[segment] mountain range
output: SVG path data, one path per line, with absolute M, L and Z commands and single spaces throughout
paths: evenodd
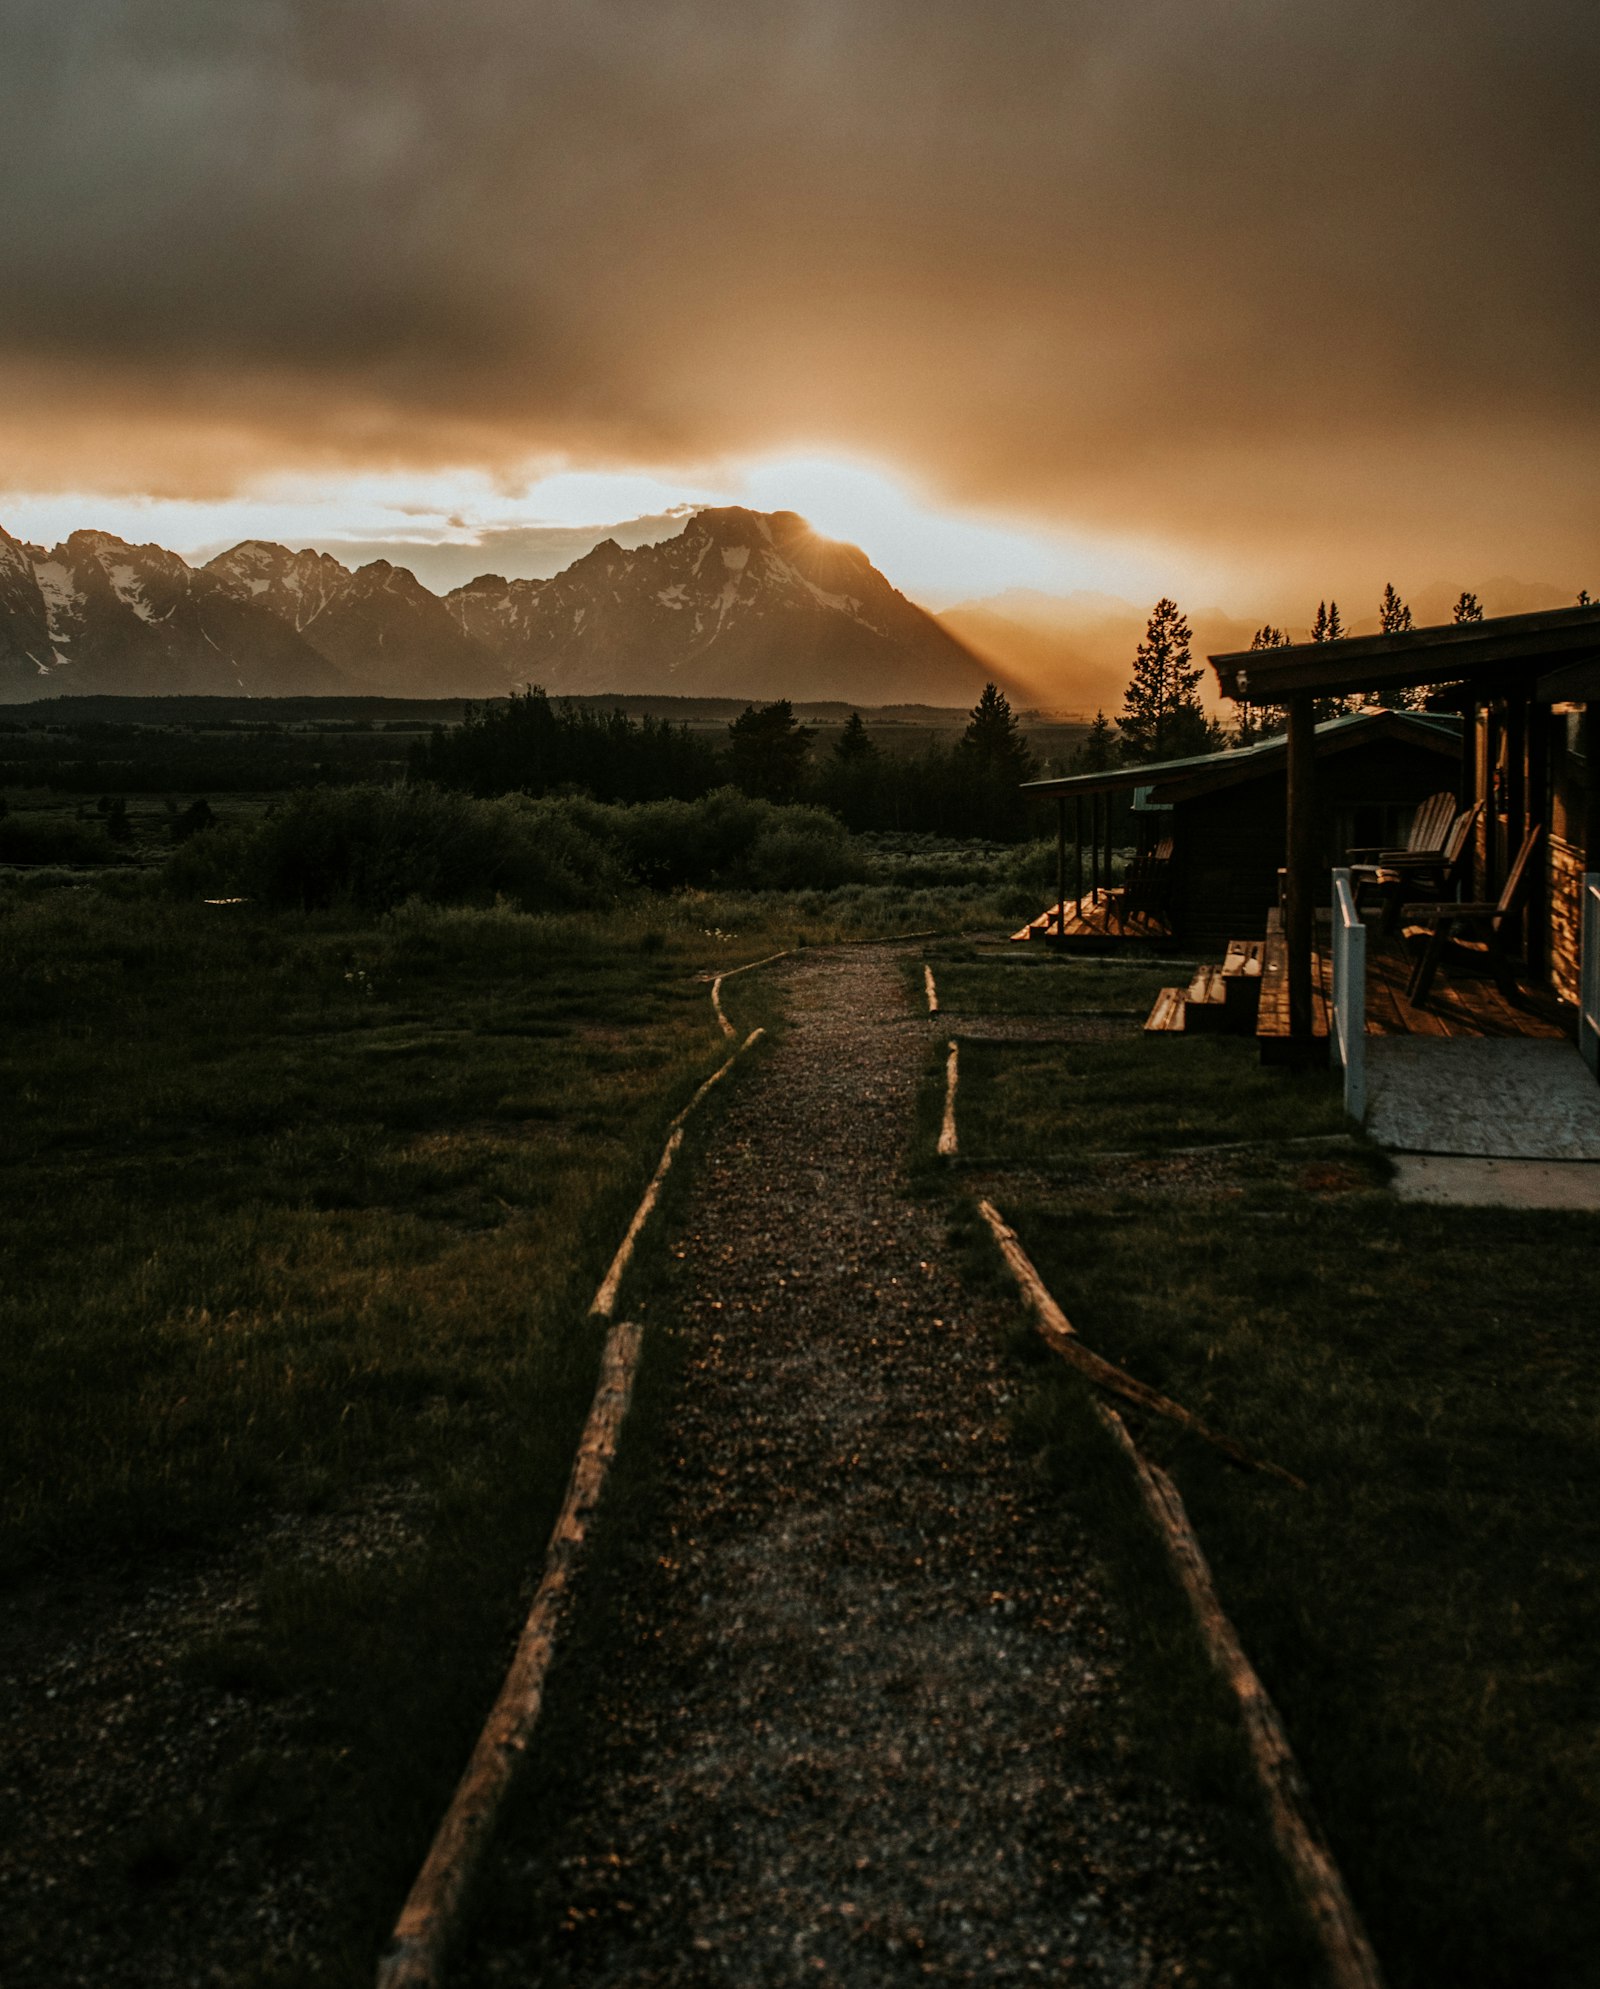
M 1015 694 L 1025 687 L 893 587 L 859 549 L 820 537 L 797 514 L 726 507 L 697 512 L 675 537 L 627 551 L 608 538 L 549 580 L 483 575 L 441 597 L 385 558 L 351 569 L 326 553 L 246 540 L 197 567 L 157 545 L 135 546 L 103 532 L 79 531 L 49 551 L 0 533 L 0 701 L 78 694 L 493 696 L 533 682 L 556 694 L 642 693 L 969 706 L 992 677 Z

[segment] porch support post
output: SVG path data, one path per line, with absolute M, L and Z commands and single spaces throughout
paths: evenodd
M 1553 720 L 1549 707 L 1529 701 L 1525 731 L 1524 834 L 1537 823 L 1548 831 L 1549 737 Z M 1531 974 L 1541 977 L 1546 965 L 1551 892 L 1541 884 L 1528 894 L 1524 916 L 1524 957 Z M 1536 857 L 1538 875 L 1544 880 L 1549 876 L 1548 833 Z
M 1065 797 L 1057 796 L 1057 845 L 1056 854 L 1057 914 L 1056 925 L 1058 938 L 1064 937 L 1065 881 L 1065 850 L 1066 816 Z
M 1584 709 L 1581 734 L 1584 744 L 1586 782 L 1583 824 L 1584 830 L 1584 869 L 1589 872 L 1600 871 L 1600 709 L 1595 702 L 1589 702 Z
M 1315 880 L 1314 801 L 1314 731 L 1313 702 L 1310 692 L 1293 692 L 1287 701 L 1287 856 L 1285 917 L 1290 1037 L 1308 1048 L 1312 1037 L 1312 969 Z
M 1075 867 L 1075 896 L 1081 917 L 1081 905 L 1084 889 L 1083 840 L 1083 802 L 1081 794 L 1074 797 L 1074 845 Z
M 1091 867 L 1093 895 L 1097 905 L 1100 888 L 1100 840 L 1099 833 L 1100 797 L 1096 792 L 1090 796 Z

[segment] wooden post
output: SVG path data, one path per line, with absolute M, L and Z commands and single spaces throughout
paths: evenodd
M 1091 872 L 1094 903 L 1098 905 L 1100 886 L 1100 840 L 1099 836 L 1100 796 L 1096 793 L 1090 796 Z
M 1552 717 L 1549 707 L 1531 700 L 1526 708 L 1523 835 L 1536 825 L 1549 828 L 1549 752 Z M 1535 859 L 1540 882 L 1525 897 L 1523 956 L 1531 976 L 1541 977 L 1547 961 L 1550 906 L 1548 833 Z
M 1600 710 L 1594 702 L 1589 702 L 1584 709 L 1581 734 L 1585 763 L 1584 846 L 1584 868 L 1588 871 L 1600 870 Z
M 1057 796 L 1057 938 L 1064 938 L 1065 870 L 1065 830 L 1066 820 L 1065 797 Z
M 1483 796 L 1483 876 L 1479 882 L 1479 897 L 1499 897 L 1504 866 L 1500 861 L 1500 807 L 1504 801 L 1500 787 L 1500 704 L 1485 704 L 1483 711 L 1483 732 L 1479 746 L 1479 765 L 1483 771 L 1483 785 L 1479 791 Z
M 1083 843 L 1083 803 L 1081 794 L 1074 797 L 1074 844 L 1075 866 L 1075 895 L 1081 916 L 1081 904 L 1084 888 Z
M 1314 773 L 1314 708 L 1310 692 L 1291 692 L 1287 702 L 1287 823 L 1285 928 L 1290 1038 L 1308 1049 L 1312 1039 L 1312 996 L 1315 878 Z

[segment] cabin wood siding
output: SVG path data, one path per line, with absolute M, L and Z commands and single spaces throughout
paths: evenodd
M 1221 952 L 1232 938 L 1259 936 L 1268 910 L 1278 901 L 1278 873 L 1285 861 L 1286 770 L 1280 765 L 1257 779 L 1174 804 L 1171 821 L 1174 838 L 1172 907 L 1175 936 L 1200 950 Z M 1316 760 L 1316 831 L 1319 871 L 1330 872 L 1351 842 L 1389 838 L 1427 796 L 1457 784 L 1460 751 L 1451 744 L 1441 751 L 1401 740 L 1381 740 Z M 1331 884 L 1325 884 L 1319 902 L 1331 896 Z
M 1549 977 L 1552 990 L 1561 999 L 1577 1003 L 1580 990 L 1582 883 L 1585 870 L 1584 850 L 1562 838 L 1552 836 L 1549 843 L 1550 906 L 1549 911 Z

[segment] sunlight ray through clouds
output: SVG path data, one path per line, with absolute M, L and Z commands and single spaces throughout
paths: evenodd
M 1197 570 L 1179 550 L 946 509 L 882 466 L 811 452 L 686 472 L 655 468 L 613 470 L 553 469 L 512 484 L 473 469 L 428 473 L 374 472 L 333 479 L 283 475 L 224 499 L 188 501 L 88 491 L 0 494 L 0 526 L 25 539 L 52 545 L 79 528 L 94 528 L 202 558 L 248 537 L 334 550 L 349 560 L 382 556 L 438 574 L 437 548 L 450 548 L 455 566 L 470 568 L 479 547 L 486 568 L 536 578 L 558 570 L 611 531 L 628 532 L 627 543 L 672 535 L 680 519 L 701 506 L 738 504 L 762 511 L 796 510 L 825 535 L 857 544 L 901 590 L 933 609 L 1019 587 L 1059 594 L 1085 589 L 1133 596 L 1198 582 L 1220 594 L 1227 576 Z

